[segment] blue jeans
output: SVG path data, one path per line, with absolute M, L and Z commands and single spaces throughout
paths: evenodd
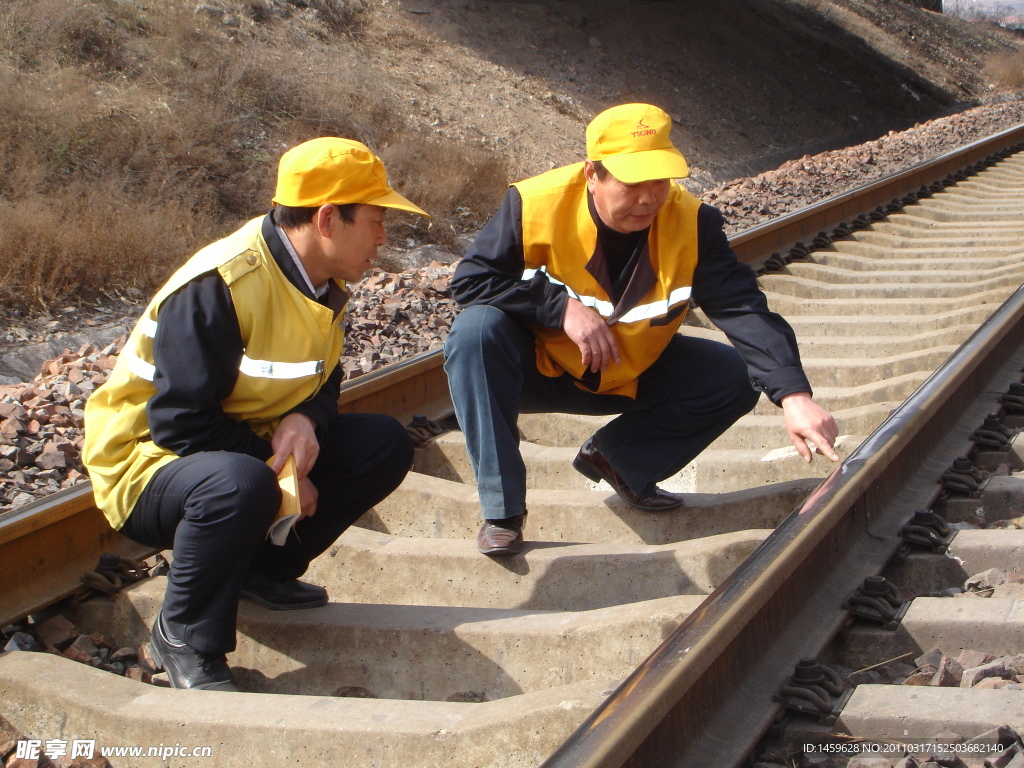
M 499 309 L 484 304 L 466 308 L 457 316 L 445 344 L 445 368 L 458 421 L 463 430 L 476 479 L 483 517 L 496 520 L 525 513 L 526 471 L 519 449 L 518 414 L 554 412 L 591 415 L 621 414 L 592 436 L 598 448 L 634 493 L 649 493 L 654 484 L 678 472 L 756 404 L 759 394 L 752 388 L 742 359 L 731 346 L 708 340 L 676 335 L 656 362 L 639 377 L 637 398 L 594 393 L 578 388 L 571 376 L 547 377 L 537 371 L 533 334 Z

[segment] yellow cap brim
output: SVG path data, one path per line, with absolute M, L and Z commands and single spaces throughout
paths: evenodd
M 615 178 L 624 183 L 630 184 L 659 179 L 674 179 L 687 177 L 689 173 L 688 166 L 682 154 L 674 149 L 657 149 L 611 156 L 602 159 L 603 165 Z
M 393 190 L 388 193 L 380 197 L 365 201 L 364 204 L 380 206 L 399 209 L 429 217 L 429 214 Z

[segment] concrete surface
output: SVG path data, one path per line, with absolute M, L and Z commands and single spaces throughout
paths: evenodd
M 6 717 L 16 728 L 44 739 L 97 739 L 99 746 L 210 746 L 210 757 L 114 758 L 116 768 L 276 768 L 305 765 L 370 766 L 377 768 L 407 768 L 417 766 L 524 768 L 540 764 L 610 692 L 611 681 L 562 686 L 486 703 L 395 701 L 354 698 L 174 690 L 139 683 L 49 654 L 12 652 L 0 655 L 0 696 Z
M 1024 698 L 1019 691 L 985 690 L 912 686 L 861 685 L 857 687 L 840 715 L 836 730 L 858 737 L 880 740 L 896 740 L 912 744 L 932 741 L 936 735 L 953 732 L 969 739 L 1002 724 L 1008 725 L 1020 733 L 1024 732 Z
M 667 545 L 577 544 L 546 542 L 531 518 L 527 525 L 527 544 L 522 553 L 512 557 L 488 557 L 477 552 L 475 541 L 437 538 L 431 540 L 389 535 L 358 528 L 348 529 L 330 551 L 313 562 L 306 577 L 326 587 L 333 600 L 343 602 L 387 603 L 413 605 L 459 605 L 472 607 L 547 610 L 584 610 L 681 594 L 706 595 L 762 542 L 767 530 L 746 530 Z
M 683 595 L 630 603 L 588 611 L 552 611 L 456 606 L 359 604 L 336 601 L 316 609 L 285 612 L 273 611 L 244 600 L 239 605 L 238 646 L 228 659 L 242 687 L 247 691 L 325 696 L 345 695 L 387 699 L 482 702 L 596 679 L 623 678 L 648 655 L 703 601 L 704 595 Z M 130 647 L 148 641 L 150 629 L 160 607 L 166 580 L 161 577 L 136 585 L 111 600 L 95 600 L 82 605 L 75 616 L 77 627 L 102 629 Z

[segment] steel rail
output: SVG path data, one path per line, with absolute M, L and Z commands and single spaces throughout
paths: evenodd
M 746 230 L 730 238 L 730 243 L 741 260 L 756 267 L 773 251 L 786 250 L 797 242 L 812 239 L 819 231 L 829 232 L 841 223 L 850 223 L 858 216 L 929 185 L 934 182 L 985 160 L 994 154 L 1024 142 L 1024 123 L 914 166 L 896 174 L 858 187 Z
M 997 393 L 1020 379 L 1024 355 L 1024 286 L 1016 291 L 901 407 L 874 432 L 609 697 L 544 764 L 542 768 L 602 768 L 705 765 L 720 768 L 739 765 L 778 714 L 780 705 L 772 699 L 802 657 L 816 657 L 847 620 L 841 604 L 868 576 L 878 574 L 901 542 L 897 533 L 917 508 L 930 506 L 940 491 L 935 479 L 968 446 L 970 433 L 998 406 Z
M 26 505 L 0 516 L 0 627 L 38 611 L 74 593 L 80 587 L 82 574 L 94 570 L 101 553 L 114 553 L 134 559 L 145 558 L 155 551 L 138 544 L 115 532 L 94 503 L 91 484 L 84 483 Z

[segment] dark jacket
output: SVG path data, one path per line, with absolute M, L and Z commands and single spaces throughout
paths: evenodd
M 694 276 L 692 300 L 727 337 L 745 361 L 753 387 L 766 393 L 775 404 L 785 395 L 812 390 L 803 371 L 794 333 L 788 323 L 779 315 L 770 311 L 752 268 L 738 261 L 723 230 L 724 218 L 716 208 L 704 204 L 698 211 L 698 263 Z M 495 215 L 488 221 L 457 268 L 452 281 L 452 296 L 461 307 L 484 303 L 500 309 L 525 326 L 561 328 L 568 296 L 564 287 L 537 277 L 523 282 L 524 261 L 521 197 L 513 186 Z M 590 205 L 609 261 L 630 269 L 636 241 L 619 236 L 603 224 Z M 618 286 L 628 282 L 627 275 L 611 276 Z

